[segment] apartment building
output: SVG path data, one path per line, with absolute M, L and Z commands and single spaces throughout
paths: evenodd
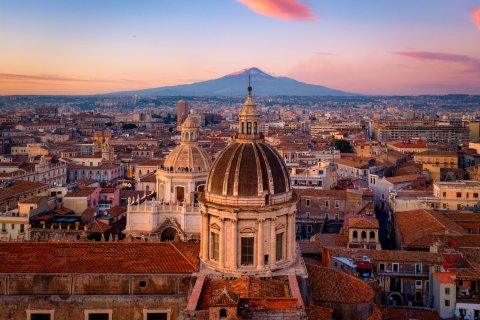
M 439 209 L 460 210 L 464 206 L 472 207 L 476 205 L 480 202 L 480 181 L 457 181 L 455 182 L 438 182 L 434 183 L 433 190 L 434 196 L 438 198 L 440 203 L 439 205 Z

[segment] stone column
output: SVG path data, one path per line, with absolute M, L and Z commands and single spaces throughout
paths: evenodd
M 257 269 L 261 271 L 264 267 L 264 219 L 259 219 L 258 222 L 258 227 L 257 238 L 258 236 L 257 243 Z
M 238 241 L 237 243 L 238 237 L 237 230 L 238 226 L 237 222 L 239 222 L 235 219 L 231 219 L 231 239 L 230 244 L 231 246 L 230 251 L 232 255 L 231 265 L 232 269 L 237 269 L 238 265 L 237 261 L 238 257 Z
M 225 265 L 225 242 L 226 238 L 225 225 L 225 219 L 221 217 L 219 219 L 221 226 L 220 235 L 219 254 L 219 267 L 223 269 Z
M 276 260 L 276 236 L 275 225 L 276 217 L 270 219 L 270 252 L 269 261 L 270 269 L 274 269 L 275 268 Z
M 287 237 L 286 241 L 287 253 L 287 260 L 291 260 L 294 256 L 294 248 L 296 236 L 295 235 L 295 229 L 294 225 L 293 212 L 289 212 L 287 218 Z
M 202 212 L 202 229 L 201 240 L 202 254 L 202 258 L 204 261 L 208 261 L 209 257 L 209 220 L 208 213 L 204 212 Z

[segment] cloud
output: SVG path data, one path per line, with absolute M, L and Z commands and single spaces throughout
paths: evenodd
M 393 54 L 421 61 L 439 61 L 443 62 L 463 64 L 467 67 L 467 71 L 478 73 L 480 73 L 480 59 L 465 55 L 453 54 L 437 52 L 417 51 L 403 51 L 399 52 L 396 52 Z
M 256 13 L 267 16 L 273 17 L 277 19 L 284 20 L 314 20 L 315 16 L 311 10 L 306 6 L 299 2 L 299 0 L 236 0 L 246 6 Z
M 76 82 L 99 83 L 133 83 L 144 84 L 148 82 L 127 79 L 112 80 L 106 79 L 87 79 L 68 77 L 61 76 L 55 75 L 28 75 L 24 74 L 4 73 L 0 73 L 0 80 L 9 81 L 19 81 L 23 82 L 27 81 L 54 82 Z
M 478 8 L 473 11 L 473 16 L 474 22 L 479 29 L 480 29 L 480 8 Z

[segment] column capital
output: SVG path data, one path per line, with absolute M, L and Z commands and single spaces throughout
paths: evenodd
M 238 223 L 238 219 L 230 219 L 231 223 L 233 224 L 237 224 Z
M 201 215 L 204 217 L 208 217 L 209 214 L 207 212 L 203 211 L 201 211 Z
M 257 221 L 258 223 L 262 223 L 267 219 L 263 218 L 258 218 Z
M 275 222 L 278 218 L 279 217 L 274 216 L 272 217 L 270 217 L 271 222 Z

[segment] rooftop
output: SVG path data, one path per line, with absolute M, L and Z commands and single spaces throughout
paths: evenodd
M 192 273 L 198 271 L 199 263 L 198 254 L 200 245 L 192 243 L 175 243 L 171 242 L 155 243 L 111 242 L 96 242 L 80 243 L 0 243 L 0 259 L 4 262 L 0 266 L 0 273 L 42 273 L 53 274 L 83 273 L 152 274 L 163 274 Z

